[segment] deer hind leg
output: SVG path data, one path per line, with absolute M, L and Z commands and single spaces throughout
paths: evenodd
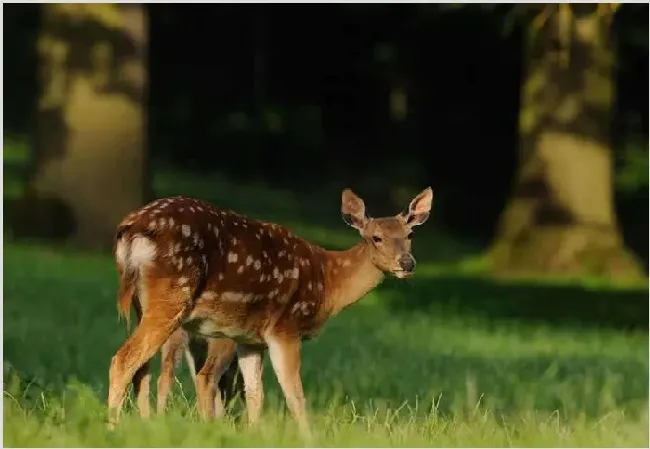
M 180 362 L 181 357 L 187 345 L 187 334 L 180 328 L 175 331 L 163 345 L 161 353 L 161 371 L 157 381 L 157 413 L 161 414 L 165 412 L 168 399 L 171 390 L 173 386 L 174 378 L 174 373 L 176 368 Z
M 108 399 L 109 427 L 117 425 L 128 385 L 133 379 L 137 371 L 151 359 L 175 330 L 179 327 L 187 309 L 186 301 L 175 295 L 170 295 L 169 282 L 159 281 L 152 278 L 142 287 L 149 302 L 144 309 L 142 319 L 133 333 L 112 358 L 109 374 L 109 392 Z
M 146 361 L 136 372 L 132 381 L 138 409 L 142 418 L 148 418 L 150 415 L 150 406 L 149 402 L 150 392 L 150 381 L 151 377 L 150 370 L 150 362 Z M 134 294 L 133 303 L 138 323 L 140 323 L 142 318 L 142 308 L 136 293 Z
M 197 398 L 197 406 L 201 419 L 207 419 L 223 416 L 225 411 L 222 401 L 217 381 L 228 367 L 231 363 L 235 355 L 236 347 L 235 342 L 229 339 L 219 338 L 207 338 L 207 347 L 205 361 L 196 376 L 195 383 Z

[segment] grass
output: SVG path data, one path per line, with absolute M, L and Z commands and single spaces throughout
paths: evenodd
M 383 287 L 329 323 L 320 337 L 304 345 L 303 376 L 318 446 L 594 446 L 648 447 L 648 327 L 622 330 L 612 326 L 572 326 L 524 317 L 487 318 L 467 310 L 424 308 L 421 302 L 427 284 L 407 283 L 387 279 Z M 10 446 L 288 446 L 301 444 L 291 421 L 285 417 L 281 394 L 267 361 L 265 381 L 267 396 L 263 425 L 248 430 L 236 417 L 213 423 L 200 423 L 193 407 L 193 391 L 184 367 L 170 413 L 143 423 L 132 410 L 113 434 L 104 429 L 108 362 L 127 334 L 115 315 L 115 274 L 109 257 L 68 253 L 64 251 L 9 243 L 4 246 L 4 356 L 5 363 L 4 444 Z M 443 295 L 461 298 L 484 294 L 498 302 L 501 290 L 475 289 L 460 279 L 454 286 L 447 285 Z M 431 276 L 421 282 L 450 282 Z
M 430 223 L 420 229 L 415 244 L 419 275 L 405 283 L 390 278 L 361 302 L 331 321 L 318 338 L 304 344 L 302 372 L 317 446 L 557 446 L 648 447 L 648 288 L 644 286 L 616 286 L 605 280 L 503 283 L 482 277 L 476 259 L 467 258 L 470 249 L 436 230 L 434 214 Z M 129 402 L 122 424 L 113 433 L 105 429 L 106 384 L 110 359 L 127 335 L 123 325 L 117 321 L 115 306 L 116 275 L 110 257 L 8 240 L 6 231 L 4 246 L 4 371 L 4 446 L 151 446 L 155 447 L 250 446 L 302 446 L 291 420 L 286 417 L 283 399 L 267 360 L 265 368 L 266 401 L 262 424 L 252 430 L 240 422 L 241 406 L 226 419 L 209 423 L 199 422 L 194 405 L 194 391 L 184 366 L 168 414 L 142 422 Z M 203 197 L 218 204 L 290 226 L 298 234 L 330 248 L 349 246 L 356 238 L 332 211 L 338 211 L 338 193 L 297 198 L 292 192 L 271 191 L 263 186 L 234 186 L 221 176 L 195 178 L 160 171 L 153 179 L 157 195 L 182 194 Z M 20 197 L 24 185 L 18 176 L 26 161 L 20 145 L 5 146 L 5 202 Z

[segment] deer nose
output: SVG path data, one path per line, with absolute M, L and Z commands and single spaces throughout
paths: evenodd
M 416 263 L 414 257 L 410 254 L 403 254 L 398 261 L 400 268 L 406 272 L 412 272 L 415 267 Z

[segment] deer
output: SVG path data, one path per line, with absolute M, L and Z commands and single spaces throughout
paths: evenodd
M 138 313 L 138 325 L 111 359 L 109 372 L 108 415 L 109 428 L 114 428 L 119 421 L 127 388 L 132 381 L 139 392 L 148 381 L 150 360 L 179 328 L 207 341 L 206 362 L 196 376 L 205 379 L 196 393 L 202 417 L 214 417 L 215 397 L 220 393 L 214 381 L 236 357 L 242 376 L 248 425 L 255 425 L 260 419 L 264 396 L 262 381 L 263 357 L 267 353 L 289 410 L 303 437 L 312 440 L 301 376 L 301 342 L 318 335 L 327 321 L 364 297 L 388 275 L 404 280 L 414 274 L 416 261 L 412 253 L 413 228 L 424 223 L 429 217 L 433 195 L 430 186 L 411 200 L 406 209 L 394 216 L 375 218 L 367 216 L 364 201 L 348 188 L 341 192 L 341 212 L 344 222 L 359 232 L 362 240 L 347 250 L 327 250 L 296 235 L 284 226 L 251 218 L 230 210 L 221 209 L 205 201 L 181 196 L 158 199 L 127 215 L 118 226 L 115 237 L 115 256 L 120 283 L 117 299 L 118 313 L 127 318 L 132 301 Z

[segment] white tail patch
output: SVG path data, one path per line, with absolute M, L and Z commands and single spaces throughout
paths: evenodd
M 128 267 L 127 266 L 128 244 L 121 238 L 117 243 L 115 253 L 116 260 L 118 264 L 124 268 Z
M 149 263 L 155 258 L 157 249 L 154 243 L 149 239 L 143 236 L 137 236 L 133 238 L 131 245 L 130 265 L 133 269 Z

